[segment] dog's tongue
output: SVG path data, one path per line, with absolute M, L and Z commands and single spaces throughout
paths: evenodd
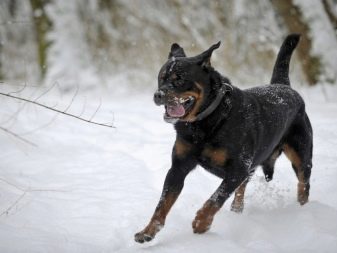
M 181 117 L 185 115 L 185 111 L 184 107 L 180 104 L 172 106 L 168 106 L 167 111 L 168 115 L 171 117 L 172 117 L 176 118 Z

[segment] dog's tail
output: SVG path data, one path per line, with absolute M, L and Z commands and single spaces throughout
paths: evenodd
M 278 54 L 274 67 L 272 77 L 270 83 L 273 84 L 282 84 L 289 85 L 290 87 L 289 72 L 289 65 L 292 53 L 296 47 L 300 39 L 300 34 L 291 34 L 286 37 L 286 38 L 283 43 Z

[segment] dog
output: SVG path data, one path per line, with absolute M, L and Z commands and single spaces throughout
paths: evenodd
M 232 85 L 229 79 L 223 76 L 213 68 L 210 61 L 213 51 L 220 47 L 220 42 L 211 46 L 208 50 L 194 57 L 187 57 L 183 49 L 176 43 L 172 44 L 168 59 L 159 71 L 158 80 L 158 89 L 154 95 L 154 101 L 156 105 L 165 107 L 164 120 L 173 124 L 176 131 L 176 138 L 172 153 L 172 165 L 167 174 L 159 202 L 149 223 L 143 230 L 135 235 L 135 241 L 141 243 L 152 240 L 165 223 L 166 216 L 178 197 L 183 187 L 185 178 L 198 164 L 211 173 L 219 177 L 223 180 L 218 188 L 197 213 L 192 225 L 194 233 L 203 233 L 209 230 L 215 215 L 231 195 L 235 193 L 234 199 L 231 205 L 231 211 L 242 212 L 244 205 L 244 194 L 247 183 L 257 166 L 261 165 L 267 182 L 273 179 L 275 161 L 282 152 L 287 156 L 298 179 L 297 192 L 297 200 L 302 206 L 308 201 L 312 163 L 313 134 L 311 125 L 305 110 L 305 103 L 299 94 L 290 87 L 289 74 L 289 64 L 291 56 L 300 39 L 300 34 L 291 34 L 286 37 L 281 47 L 276 60 L 270 84 L 243 90 Z

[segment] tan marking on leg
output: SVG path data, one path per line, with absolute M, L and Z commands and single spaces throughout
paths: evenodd
M 298 182 L 297 189 L 297 199 L 300 204 L 303 205 L 308 202 L 308 192 L 306 188 L 308 185 L 308 184 L 300 182 Z
M 294 149 L 287 144 L 285 144 L 284 147 L 284 152 L 288 158 L 292 163 L 296 170 L 297 175 L 298 179 L 297 190 L 297 199 L 300 204 L 303 205 L 308 202 L 308 193 L 307 189 L 308 185 L 308 182 L 305 182 L 304 177 L 304 172 L 302 166 L 302 162 L 300 158 Z
M 245 191 L 248 181 L 249 180 L 246 180 L 237 188 L 235 192 L 235 196 L 233 201 L 231 205 L 231 210 L 238 213 L 242 212 L 244 207 L 244 197 Z
M 191 149 L 192 148 L 191 144 L 188 143 L 180 139 L 176 139 L 174 147 L 175 156 L 176 154 L 178 157 L 182 157 L 186 156 Z
M 203 207 L 198 211 L 194 220 L 192 223 L 192 225 L 194 233 L 203 233 L 209 230 L 213 220 L 214 216 L 220 208 L 215 205 L 214 202 L 208 201 L 206 201 Z
M 300 167 L 301 169 L 301 160 L 297 153 L 296 152 L 292 147 L 287 144 L 285 144 L 283 148 L 284 152 L 288 158 L 294 165 L 297 170 L 299 170 Z
M 202 152 L 202 156 L 209 158 L 214 166 L 223 166 L 228 158 L 227 152 L 226 150 L 222 148 L 218 148 L 206 147 Z
M 167 193 L 166 197 L 161 202 L 159 206 L 158 205 L 148 225 L 140 232 L 135 235 L 135 237 L 136 241 L 141 242 L 148 241 L 154 238 L 156 234 L 160 231 L 160 229 L 164 226 L 166 217 L 169 211 L 178 197 L 178 193 Z
M 271 158 L 274 162 L 277 158 L 278 158 L 280 154 L 280 150 L 278 149 L 277 149 L 272 153 Z

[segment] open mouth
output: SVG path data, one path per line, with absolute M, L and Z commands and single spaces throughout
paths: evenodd
M 176 122 L 180 119 L 184 118 L 191 110 L 192 109 L 195 102 L 195 98 L 193 96 L 190 96 L 186 97 L 179 97 L 181 98 L 175 97 L 171 100 L 165 105 L 165 109 L 164 120 L 171 123 L 175 123 Z

